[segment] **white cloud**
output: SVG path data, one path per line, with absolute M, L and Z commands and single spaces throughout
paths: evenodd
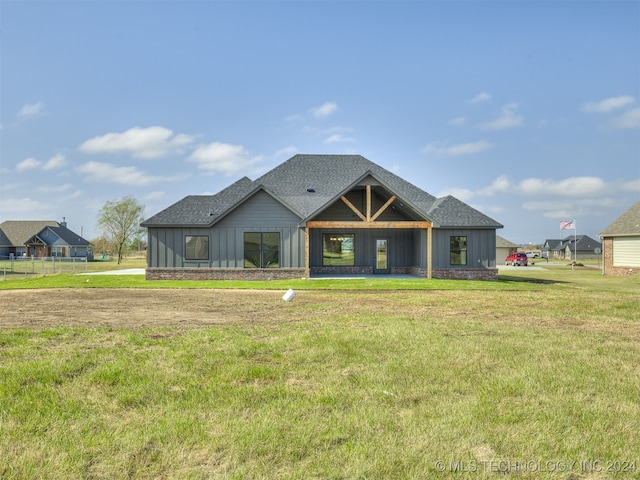
M 25 104 L 19 111 L 17 115 L 20 119 L 25 119 L 43 114 L 45 109 L 45 104 L 42 102 L 38 102 L 33 104 Z
M 330 115 L 334 113 L 337 109 L 337 104 L 334 102 L 327 102 L 319 106 L 312 108 L 311 111 L 312 115 L 317 118 L 325 118 Z
M 346 137 L 340 134 L 334 134 L 324 140 L 324 143 L 330 144 L 331 143 L 340 143 L 351 142 L 355 141 L 354 138 L 350 137 Z
M 66 161 L 64 155 L 60 154 L 57 154 L 52 157 L 45 163 L 44 163 L 32 157 L 26 159 L 18 163 L 15 168 L 16 172 L 21 172 L 42 167 L 44 170 L 49 171 L 55 169 L 60 168 L 66 165 Z
M 22 217 L 30 215 L 37 211 L 41 218 L 45 217 L 52 213 L 52 207 L 50 203 L 36 200 L 27 197 L 25 198 L 3 198 L 2 202 L 3 220 L 10 219 L 19 219 L 16 217 Z
M 466 124 L 466 117 L 462 116 L 463 117 L 457 117 L 453 119 L 448 122 L 450 125 L 457 126 L 462 126 Z
M 56 193 L 58 194 L 63 193 L 71 189 L 72 185 L 70 184 L 64 184 L 62 185 L 52 186 L 46 185 L 39 187 L 38 186 L 38 191 L 42 193 Z
M 66 166 L 67 162 L 64 155 L 60 154 L 57 154 L 52 157 L 45 163 L 43 168 L 48 171 L 60 168 Z
M 494 145 L 484 140 L 476 142 L 468 143 L 448 146 L 437 143 L 432 143 L 423 148 L 422 152 L 428 155 L 445 156 L 472 155 L 477 154 L 493 147 Z
M 568 197 L 574 197 L 604 194 L 610 191 L 610 187 L 600 178 L 596 177 L 571 177 L 559 181 L 548 179 L 529 178 L 520 182 L 517 186 L 519 193 L 526 195 L 554 195 Z
M 251 157 L 242 145 L 235 145 L 217 142 L 207 144 L 199 145 L 188 158 L 188 160 L 197 164 L 199 169 L 231 175 L 240 172 L 245 172 L 251 167 L 263 160 L 261 156 Z
M 640 178 L 629 181 L 623 182 L 621 186 L 620 187 L 622 190 L 634 192 L 640 192 Z
M 298 148 L 294 146 L 288 146 L 281 149 L 280 149 L 273 154 L 273 158 L 275 159 L 279 159 L 283 157 L 289 157 L 294 155 L 298 152 Z
M 84 181 L 108 183 L 114 183 L 131 186 L 145 186 L 164 181 L 176 180 L 175 176 L 169 177 L 151 176 L 133 167 L 118 167 L 108 163 L 91 161 L 78 167 L 79 172 L 85 175 Z
M 449 187 L 441 191 L 436 194 L 437 197 L 442 197 L 450 195 L 464 202 L 468 202 L 474 195 L 473 191 L 469 189 L 461 187 Z
M 17 172 L 22 172 L 28 170 L 37 168 L 42 165 L 42 162 L 41 162 L 34 158 L 30 157 L 18 163 L 15 168 Z
M 491 196 L 497 193 L 502 192 L 508 192 L 512 187 L 511 183 L 506 175 L 502 175 L 493 180 L 492 184 L 479 190 L 477 193 L 484 196 Z
M 523 123 L 523 117 L 515 112 L 518 106 L 516 103 L 510 103 L 502 107 L 502 112 L 500 116 L 493 120 L 482 124 L 481 127 L 486 130 L 501 130 L 516 127 Z
M 640 128 L 640 108 L 635 108 L 627 111 L 621 115 L 612 119 L 611 122 L 612 126 L 617 129 L 627 129 Z
M 79 150 L 86 153 L 110 153 L 129 152 L 136 158 L 152 159 L 174 154 L 183 153 L 184 149 L 193 142 L 194 137 L 186 134 L 174 134 L 172 130 L 158 126 L 144 128 L 134 127 L 121 133 L 109 133 L 89 139 L 80 145 Z
M 492 97 L 493 96 L 487 93 L 480 93 L 476 95 L 469 102 L 473 104 L 478 103 L 484 103 L 489 101 Z
M 582 110 L 586 112 L 601 113 L 607 113 L 613 110 L 627 106 L 635 102 L 635 98 L 624 94 L 624 96 L 620 96 L 608 98 L 597 102 L 588 102 L 583 105 Z

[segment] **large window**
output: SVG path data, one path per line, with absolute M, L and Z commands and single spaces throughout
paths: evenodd
M 450 265 L 467 265 L 467 236 L 451 236 L 450 239 Z
M 323 234 L 323 266 L 355 266 L 354 238 L 354 234 Z
M 185 260 L 209 260 L 209 237 L 201 235 L 187 235 L 185 238 Z
M 245 268 L 280 268 L 279 258 L 280 240 L 280 234 L 276 232 L 246 232 L 244 235 L 244 264 Z

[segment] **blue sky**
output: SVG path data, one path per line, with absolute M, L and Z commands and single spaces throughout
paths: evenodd
M 298 153 L 358 153 L 436 196 L 451 194 L 505 225 L 498 234 L 516 243 L 537 243 L 560 236 L 559 221 L 576 219 L 577 234 L 596 235 L 640 198 L 640 2 L 634 1 L 343 1 L 136 1 L 66 1 L 34 2 L 6 0 L 0 1 L 0 141 L 0 219 L 67 219 L 70 228 L 89 239 L 97 237 L 96 216 L 104 202 L 132 195 L 145 206 L 147 218 L 189 194 L 213 194 L 245 175 L 253 179 Z

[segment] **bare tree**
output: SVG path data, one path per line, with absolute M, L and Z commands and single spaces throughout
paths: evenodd
M 140 223 L 144 220 L 143 214 L 144 206 L 140 204 L 130 195 L 119 200 L 109 201 L 102 207 L 98 215 L 98 225 L 102 230 L 103 234 L 112 244 L 117 253 L 117 264 L 121 263 L 124 250 L 128 242 L 132 240 L 142 233 L 144 229 L 140 227 Z

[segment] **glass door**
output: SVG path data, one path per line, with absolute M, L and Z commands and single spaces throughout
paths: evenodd
M 376 239 L 376 255 L 375 262 L 374 273 L 389 273 L 388 260 L 388 239 Z

